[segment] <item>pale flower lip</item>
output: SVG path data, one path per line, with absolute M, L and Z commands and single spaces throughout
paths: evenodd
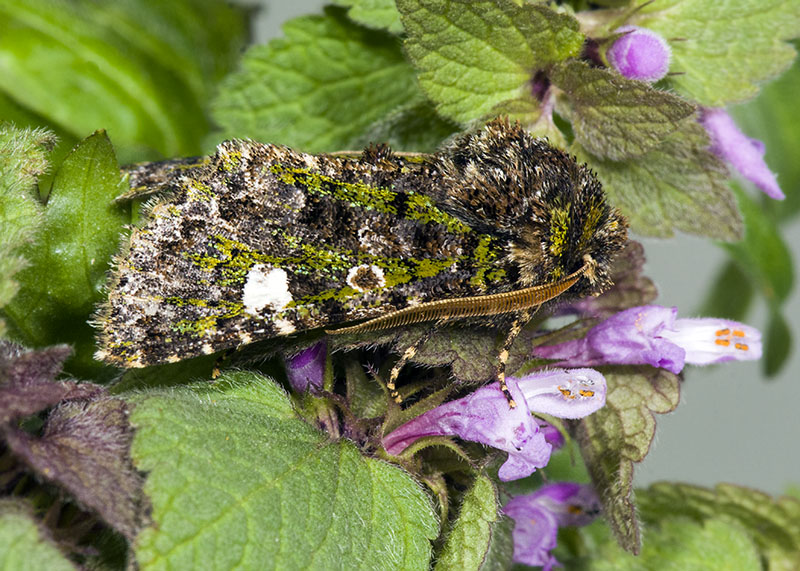
M 771 198 L 779 200 L 785 199 L 785 195 L 780 188 L 774 175 L 764 161 L 765 145 L 761 141 L 748 137 L 741 131 L 727 111 L 721 108 L 702 108 L 699 122 L 707 131 L 711 141 L 710 151 L 730 164 L 744 178 L 750 181 Z
M 388 453 L 396 455 L 421 438 L 429 436 L 456 436 L 464 440 L 477 442 L 508 452 L 508 458 L 499 471 L 500 480 L 507 481 L 526 477 L 548 463 L 554 445 L 547 440 L 556 441 L 541 428 L 530 412 L 546 413 L 561 418 L 581 418 L 599 409 L 605 404 L 606 380 L 601 374 L 588 368 L 575 371 L 555 369 L 530 374 L 520 378 L 508 377 L 507 384 L 518 405 L 515 409 L 509 409 L 507 401 L 497 383 L 482 387 L 465 397 L 445 403 L 409 421 L 384 437 L 383 445 Z

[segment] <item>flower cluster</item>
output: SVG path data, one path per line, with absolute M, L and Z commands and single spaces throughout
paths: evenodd
M 702 108 L 699 118 L 700 124 L 706 129 L 711 142 L 710 151 L 726 162 L 742 176 L 772 198 L 782 200 L 785 196 L 778 184 L 776 178 L 764 161 L 765 147 L 761 141 L 745 136 L 725 109 L 713 108 Z M 658 81 L 668 73 L 671 56 L 671 50 L 666 40 L 654 31 L 636 26 L 624 26 L 615 30 L 615 34 L 623 34 L 616 39 L 605 52 L 609 64 L 623 76 L 630 79 L 652 82 Z

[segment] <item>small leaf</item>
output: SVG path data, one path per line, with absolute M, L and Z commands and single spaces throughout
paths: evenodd
M 125 224 L 130 221 L 129 205 L 124 208 L 111 203 L 122 190 L 122 181 L 112 146 L 104 132 L 98 132 L 86 139 L 71 152 L 57 172 L 43 212 L 44 220 L 35 240 L 23 251 L 30 265 L 17 274 L 21 289 L 12 302 L 3 309 L 13 337 L 30 346 L 44 346 L 61 342 L 76 343 L 77 354 L 71 364 L 84 367 L 73 371 L 91 374 L 96 371 L 91 359 L 94 348 L 94 332 L 87 323 L 94 305 L 100 298 L 111 258 L 118 248 L 119 236 Z
M 702 525 L 686 519 L 673 518 L 648 528 L 647 537 L 640 554 L 633 556 L 612 543 L 606 543 L 599 552 L 594 554 L 592 569 L 607 571 L 637 571 L 643 569 L 701 569 L 705 571 L 728 571 L 732 569 L 739 571 L 759 571 L 763 569 L 758 552 L 747 534 L 737 525 L 721 518 L 708 520 Z
M 645 82 L 629 80 L 610 70 L 590 67 L 584 62 L 572 60 L 556 67 L 552 76 L 553 83 L 565 92 L 569 107 L 560 106 L 559 110 L 570 118 L 576 139 L 584 149 L 599 158 L 618 161 L 640 156 L 657 147 L 687 119 L 693 115 L 695 110 L 693 105 L 675 95 L 655 89 Z
M 425 100 L 421 100 L 390 112 L 367 128 L 361 137 L 357 139 L 355 144 L 357 148 L 365 147 L 371 143 L 376 143 L 380 142 L 388 144 L 393 150 L 426 153 L 433 153 L 446 138 L 458 131 L 456 125 L 444 119 L 437 115 L 431 103 Z
M 792 352 L 792 331 L 785 317 L 780 312 L 772 312 L 765 334 L 765 352 L 763 365 L 765 374 L 772 377 L 778 374 L 786 363 Z
M 740 242 L 722 245 L 749 278 L 771 307 L 776 308 L 786 301 L 793 288 L 794 274 L 792 255 L 780 232 L 777 224 L 751 196 L 734 187 L 739 206 L 744 218 L 745 230 L 744 237 Z
M 753 98 L 758 92 L 759 84 L 779 74 L 789 67 L 795 55 L 795 50 L 784 41 L 800 36 L 800 13 L 794 0 L 739 0 L 735 2 L 708 2 L 704 0 L 663 0 L 643 6 L 630 22 L 656 31 L 667 39 L 672 49 L 671 75 L 665 79 L 666 86 L 672 88 L 705 106 L 719 107 Z
M 226 373 L 211 386 L 207 383 L 131 396 L 137 405 L 130 419 L 137 429 L 132 453 L 139 469 L 149 472 L 145 489 L 151 500 L 153 525 L 139 533 L 135 550 L 142 569 L 187 567 L 201 560 L 208 567 L 358 569 L 384 568 L 427 569 L 431 551 L 430 541 L 439 533 L 431 503 L 415 481 L 397 467 L 361 456 L 352 442 L 334 442 L 297 417 L 283 389 L 253 372 Z
M 726 240 L 739 239 L 742 231 L 741 222 L 735 201 L 726 182 L 728 174 L 724 165 L 707 150 L 708 140 L 703 128 L 697 123 L 685 123 L 680 129 L 667 138 L 663 144 L 636 159 L 622 162 L 591 158 L 577 144 L 573 151 L 588 162 L 597 173 L 612 203 L 628 217 L 632 230 L 642 235 L 669 237 L 677 230 L 688 233 Z
M 520 6 L 509 0 L 453 0 L 447 3 L 428 0 L 398 0 L 397 5 L 407 34 L 406 47 L 409 57 L 419 71 L 420 87 L 437 106 L 440 114 L 461 124 L 465 124 L 492 115 L 495 107 L 509 100 L 525 100 L 534 106 L 535 100 L 526 97 L 535 72 L 579 53 L 583 42 L 577 21 L 572 16 L 558 13 L 545 6 L 530 4 Z
M 448 536 L 434 569 L 437 571 L 471 569 L 482 569 L 491 545 L 493 532 L 501 517 L 498 513 L 499 508 L 495 486 L 489 478 L 481 475 L 477 477 L 472 487 L 464 496 L 458 516 Z
M 766 562 L 765 569 L 795 569 L 800 567 L 800 503 L 798 499 L 785 496 L 775 499 L 760 491 L 729 484 L 719 484 L 713 490 L 685 484 L 659 483 L 637 493 L 643 519 L 651 526 L 672 517 L 685 517 L 702 524 L 719 518 L 735 524 L 749 536 Z
M 55 4 L 46 0 L 9 0 L 0 4 L 0 51 L 5 55 L 0 60 L 0 91 L 44 120 L 78 137 L 101 126 L 107 128 L 132 157 L 157 152 L 167 156 L 200 152 L 199 144 L 209 125 L 203 109 L 217 80 L 233 65 L 245 33 L 243 13 L 220 2 L 130 0 L 126 2 L 98 2 L 87 0 Z
M 63 556 L 48 532 L 38 525 L 29 506 L 21 500 L 8 498 L 1 498 L 0 503 L 0 569 L 8 570 L 53 571 L 68 571 L 77 568 Z
M 285 37 L 273 40 L 268 45 L 252 47 L 243 57 L 240 70 L 230 75 L 220 88 L 218 96 L 212 105 L 213 116 L 222 129 L 219 138 L 244 137 L 284 144 L 312 152 L 348 149 L 366 128 L 389 112 L 419 97 L 412 70 L 403 57 L 396 37 L 384 32 L 365 29 L 348 21 L 342 9 L 327 8 L 324 16 L 311 16 L 294 19 L 284 25 Z
M 633 463 L 642 461 L 648 452 L 655 433 L 655 413 L 665 413 L 674 410 L 679 400 L 679 388 L 678 377 L 662 369 L 655 369 L 644 366 L 602 367 L 608 386 L 606 406 L 593 414 L 574 424 L 574 437 L 578 440 L 594 486 L 601 498 L 604 508 L 604 513 L 621 547 L 627 551 L 637 554 L 641 546 L 640 530 L 633 500 Z
M 743 321 L 751 304 L 755 291 L 748 276 L 744 272 L 736 262 L 728 261 L 718 273 L 702 304 L 696 314 L 701 315 L 727 318 L 732 320 Z
M 36 437 L 17 429 L 8 430 L 5 435 L 9 449 L 38 475 L 68 491 L 82 506 L 97 513 L 105 522 L 131 540 L 136 536 L 140 518 L 138 504 L 140 498 L 141 478 L 131 465 L 129 450 L 132 434 L 127 417 L 128 411 L 123 401 L 112 399 L 102 399 L 91 402 L 68 402 L 61 405 L 48 417 L 43 436 Z
M 398 11 L 393 0 L 333 0 L 333 4 L 349 7 L 348 16 L 353 20 L 358 23 L 371 28 L 386 29 L 393 33 L 398 34 L 402 32 L 403 28 Z

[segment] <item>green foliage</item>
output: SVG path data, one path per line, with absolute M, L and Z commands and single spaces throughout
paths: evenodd
M 103 127 L 126 150 L 124 158 L 185 155 L 199 152 L 198 143 L 208 129 L 205 106 L 216 82 L 230 67 L 239 51 L 244 30 L 242 13 L 220 2 L 129 0 L 121 2 L 96 2 L 89 0 L 55 5 L 47 0 L 9 0 L 0 9 L 0 90 L 47 125 L 54 125 L 76 138 Z
M 750 545 L 754 545 L 769 569 L 796 569 L 800 563 L 800 500 L 786 496 L 775 499 L 762 492 L 730 484 L 719 484 L 713 490 L 685 484 L 660 483 L 638 493 L 642 518 L 650 526 L 656 526 L 665 521 L 692 521 L 707 527 L 713 522 L 724 522 L 729 526 L 736 526 L 750 541 L 740 540 L 736 542 L 748 550 Z M 734 545 L 720 538 L 716 541 L 723 547 L 734 549 Z M 743 557 L 742 562 L 750 560 Z
M 722 163 L 706 149 L 709 142 L 704 131 L 697 123 L 685 123 L 680 129 L 671 135 L 658 147 L 633 160 L 622 162 L 592 158 L 577 144 L 574 149 L 578 156 L 588 161 L 596 171 L 613 203 L 619 207 L 628 218 L 632 229 L 644 235 L 663 237 L 673 236 L 676 230 L 726 240 L 735 240 L 741 236 L 742 225 L 734 198 L 726 183 L 727 171 Z
M 553 82 L 564 91 L 569 104 L 564 110 L 564 114 L 570 117 L 576 141 L 584 148 L 598 158 L 616 161 L 640 157 L 660 144 L 694 114 L 694 107 L 683 99 L 665 92 L 654 89 L 644 82 L 629 80 L 609 70 L 590 67 L 584 63 L 572 60 L 556 68 L 553 75 Z
M 349 21 L 343 10 L 328 8 L 323 16 L 310 16 L 289 21 L 284 27 L 285 38 L 276 39 L 263 46 L 253 46 L 243 57 L 240 69 L 226 78 L 212 107 L 213 116 L 222 129 L 217 138 L 244 137 L 285 144 L 309 152 L 349 149 L 365 129 L 388 113 L 419 97 L 411 68 L 403 57 L 397 39 L 388 33 L 363 28 Z
M 489 559 L 491 545 L 499 539 L 495 536 L 509 532 L 502 528 L 502 519 L 498 512 L 499 508 L 496 489 L 492 481 L 487 476 L 477 476 L 472 487 L 464 496 L 458 516 L 448 535 L 443 549 L 436 562 L 435 571 L 470 569 L 506 568 L 494 553 L 494 559 Z M 507 565 L 510 561 L 512 553 L 507 550 L 501 555 Z
M 626 366 L 602 369 L 608 384 L 606 406 L 577 424 L 575 436 L 579 443 L 594 486 L 600 493 L 605 515 L 621 547 L 636 555 L 641 549 L 641 532 L 637 518 L 633 496 L 633 463 L 642 461 L 648 452 L 655 434 L 655 413 L 663 414 L 674 410 L 679 400 L 679 384 L 676 376 L 662 369 Z
M 534 72 L 579 53 L 584 37 L 578 30 L 578 22 L 570 16 L 559 14 L 544 6 L 529 4 L 519 6 L 510 0 L 476 1 L 458 0 L 444 3 L 427 0 L 398 0 L 397 4 L 407 34 L 406 47 L 408 56 L 417 68 L 420 85 L 430 99 L 435 103 L 440 114 L 463 125 L 492 116 L 496 106 L 510 100 L 525 99 Z
M 90 375 L 97 372 L 100 366 L 92 360 L 94 331 L 86 322 L 101 296 L 112 255 L 116 252 L 122 227 L 130 221 L 130 208 L 113 204 L 113 199 L 124 191 L 124 187 L 112 145 L 104 132 L 98 132 L 86 139 L 71 152 L 58 169 L 44 205 L 37 200 L 31 205 L 42 220 L 34 239 L 21 251 L 28 265 L 16 274 L 20 289 L 12 301 L 2 309 L 12 337 L 26 346 L 40 347 L 61 342 L 75 342 L 77 353 L 70 366 L 77 372 Z M 18 218 L 5 226 L 7 232 L 26 232 L 30 222 L 37 217 Z
M 758 92 L 760 83 L 778 75 L 790 66 L 796 52 L 786 41 L 800 36 L 800 13 L 794 0 L 732 0 L 710 3 L 703 0 L 661 0 L 645 5 L 631 22 L 652 29 L 671 41 L 673 59 L 666 85 L 689 97 L 704 106 L 721 107 L 753 98 Z
M 413 479 L 394 466 L 361 456 L 352 442 L 335 442 L 297 417 L 284 391 L 267 379 L 251 373 L 225 373 L 214 385 L 203 384 L 131 397 L 137 405 L 130 419 L 138 429 L 132 452 L 138 468 L 150 473 L 145 487 L 152 503 L 153 525 L 140 533 L 136 545 L 137 560 L 143 569 L 184 567 L 200 560 L 213 569 L 233 566 L 342 569 L 400 568 L 426 569 L 430 556 L 430 540 L 437 536 L 438 526 L 429 501 Z
M 25 570 L 30 571 L 70 571 L 76 569 L 62 554 L 48 533 L 38 525 L 29 506 L 22 500 L 0 498 L 0 569 L 7 571 Z
M 34 190 L 36 179 L 47 169 L 47 150 L 54 142 L 51 134 L 43 130 L 17 129 L 7 124 L 0 124 L 0 310 L 10 302 L 20 287 L 14 275 L 25 267 L 25 260 L 20 250 L 31 240 L 41 222 L 41 218 Z M 5 322 L 0 319 L 0 337 L 5 335 Z
M 403 29 L 397 9 L 393 0 L 333 0 L 333 4 L 349 7 L 348 16 L 351 20 L 368 27 L 382 29 L 386 29 L 393 33 L 400 33 Z

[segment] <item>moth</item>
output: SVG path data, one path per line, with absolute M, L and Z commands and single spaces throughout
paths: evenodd
M 123 367 L 142 367 L 209 354 L 262 340 L 322 328 L 330 334 L 364 332 L 422 322 L 474 321 L 507 329 L 507 335 L 498 355 L 496 376 L 513 407 L 513 401 L 504 383 L 505 364 L 512 342 L 538 305 L 563 293 L 575 297 L 597 294 L 610 286 L 610 263 L 626 241 L 627 224 L 623 216 L 609 205 L 597 179 L 588 167 L 508 121 L 500 118 L 475 131 L 460 135 L 433 155 L 394 153 L 386 146 L 370 146 L 361 154 L 310 155 L 281 146 L 242 140 L 224 141 L 211 158 L 141 165 L 130 172 L 132 189 L 165 194 L 150 206 L 146 224 L 134 230 L 111 278 L 108 301 L 95 318 L 100 329 L 98 359 Z M 404 352 L 387 383 L 393 397 L 400 398 L 393 382 L 424 338 Z

